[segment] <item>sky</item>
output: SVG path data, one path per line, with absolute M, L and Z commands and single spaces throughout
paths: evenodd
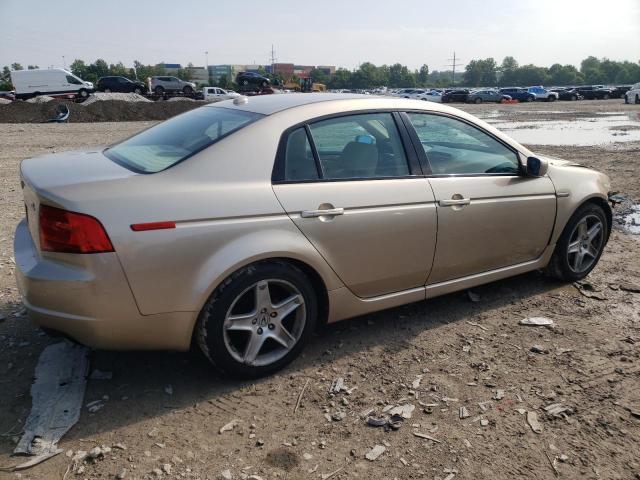
M 556 63 L 579 65 L 580 61 L 590 55 L 618 60 L 640 61 L 640 0 L 617 0 L 610 3 L 599 0 L 460 0 L 453 1 L 409 0 L 384 1 L 376 0 L 237 0 L 233 1 L 203 0 L 110 0 L 105 2 L 68 0 L 0 0 L 0 66 L 17 62 L 26 65 L 66 67 L 77 57 L 91 63 L 100 57 L 110 63 L 121 61 L 128 67 L 137 59 L 145 64 L 176 63 L 197 65 L 270 63 L 272 43 L 277 61 L 308 65 L 333 65 L 352 69 L 366 60 L 378 65 L 400 63 L 416 69 L 426 62 L 431 70 L 447 70 L 454 51 L 463 65 L 471 59 L 494 57 L 499 63 L 507 55 L 514 56 L 519 63 L 546 66 Z

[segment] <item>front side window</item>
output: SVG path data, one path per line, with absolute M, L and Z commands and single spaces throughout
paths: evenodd
M 128 168 L 141 173 L 154 173 L 164 170 L 211 145 L 225 136 L 238 130 L 263 116 L 255 113 L 215 107 L 201 107 L 178 116 L 157 125 L 105 150 L 104 154 L 112 160 Z
M 324 179 L 377 178 L 405 176 L 410 174 L 406 156 L 395 121 L 390 113 L 372 113 L 346 116 L 319 121 L 310 125 L 310 130 L 317 153 L 322 175 Z
M 68 83 L 76 85 L 82 85 L 83 83 L 78 79 L 70 75 L 66 75 L 66 79 Z
M 437 175 L 502 174 L 519 174 L 519 163 L 516 153 L 483 131 L 464 122 L 449 117 L 429 114 L 415 113 L 409 113 L 408 116 L 415 129 L 426 154 L 433 173 Z

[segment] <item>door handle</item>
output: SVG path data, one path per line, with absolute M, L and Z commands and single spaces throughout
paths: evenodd
M 471 200 L 470 198 L 460 198 L 458 199 L 454 199 L 440 200 L 439 203 L 440 206 L 455 206 L 466 205 L 470 204 Z
M 344 208 L 331 208 L 329 209 L 307 210 L 301 212 L 301 218 L 309 218 L 325 216 L 329 216 L 344 215 Z

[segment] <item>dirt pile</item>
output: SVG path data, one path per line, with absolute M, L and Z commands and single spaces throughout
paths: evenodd
M 156 102 L 111 100 L 99 100 L 86 104 L 82 104 L 71 102 L 62 102 L 68 106 L 70 110 L 69 122 L 78 123 L 126 121 L 164 120 L 202 105 L 204 102 L 168 102 L 160 101 Z M 32 103 L 18 101 L 7 104 L 0 104 L 0 123 L 43 123 L 55 117 L 56 107 L 60 102 Z
M 96 92 L 87 99 L 81 105 L 85 107 L 92 104 L 96 102 L 105 101 L 113 101 L 136 102 L 150 102 L 152 101 L 143 96 L 135 93 L 108 93 Z

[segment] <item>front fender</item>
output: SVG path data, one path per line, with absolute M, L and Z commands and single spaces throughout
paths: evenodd
M 610 188 L 610 180 L 606 175 L 591 169 L 574 164 L 557 165 L 554 160 L 550 158 L 549 176 L 554 184 L 557 196 L 557 212 L 556 221 L 550 243 L 555 244 L 572 215 L 580 206 L 589 201 L 597 200 L 599 204 L 608 205 L 607 199 Z

